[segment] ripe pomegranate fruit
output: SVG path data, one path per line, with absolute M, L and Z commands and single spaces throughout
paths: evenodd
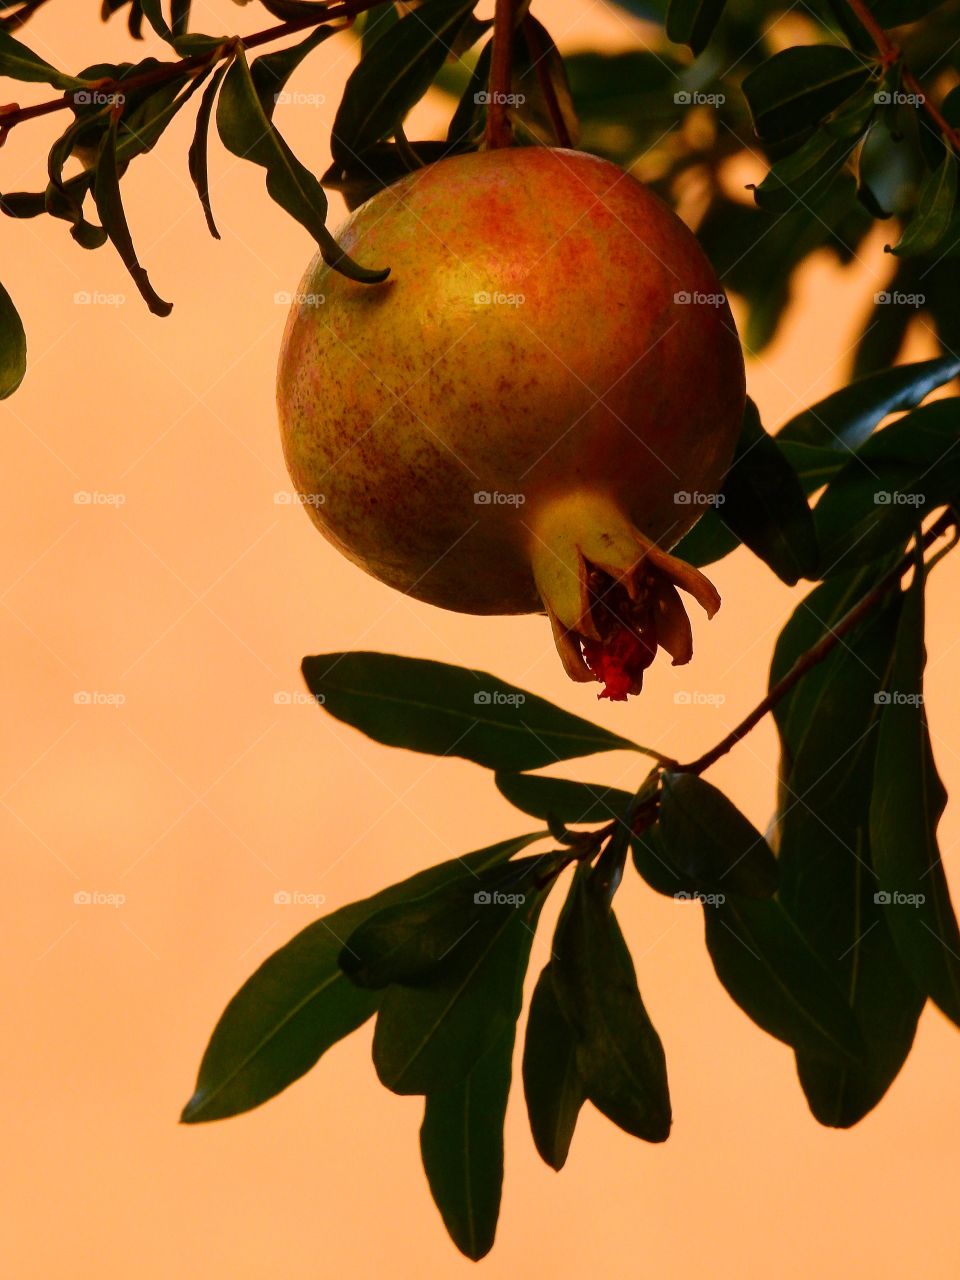
M 386 283 L 372 286 L 352 282 L 315 259 L 308 269 L 287 322 L 279 365 L 278 401 L 284 451 L 290 475 L 317 527 L 349 559 L 397 590 L 444 608 L 479 614 L 547 613 L 565 669 L 574 679 L 603 681 L 603 696 L 620 699 L 638 691 L 659 644 L 680 664 L 692 657 L 691 629 L 677 586 L 690 593 L 712 617 L 720 598 L 703 574 L 667 553 L 704 510 L 690 495 L 715 493 L 731 459 L 745 403 L 741 348 L 723 291 L 692 233 L 653 193 L 611 163 L 571 150 L 525 148 L 493 150 L 444 160 L 411 174 L 358 207 L 338 234 L 344 249 L 360 261 L 392 268 Z

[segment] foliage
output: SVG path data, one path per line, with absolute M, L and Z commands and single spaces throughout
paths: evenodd
M 264 962 L 228 1004 L 211 1038 L 184 1121 L 229 1118 L 264 1103 L 311 1069 L 331 1046 L 375 1016 L 374 1066 L 387 1089 L 425 1098 L 420 1148 L 430 1188 L 456 1246 L 475 1259 L 493 1246 L 503 1171 L 503 1122 L 532 939 L 547 897 L 566 882 L 549 963 L 536 980 L 524 1035 L 522 1081 L 536 1149 L 553 1169 L 565 1164 L 581 1108 L 588 1102 L 627 1132 L 653 1143 L 668 1138 L 671 1116 L 665 1051 L 641 997 L 636 970 L 611 904 L 629 861 L 654 892 L 701 905 L 708 951 L 721 983 L 748 1017 L 791 1049 L 808 1106 L 821 1124 L 847 1128 L 878 1104 L 902 1068 L 927 999 L 960 1023 L 960 936 L 936 839 L 946 797 L 934 764 L 923 697 L 926 552 L 952 527 L 960 489 L 960 400 L 923 401 L 959 374 L 957 156 L 960 143 L 960 0 L 817 0 L 798 9 L 784 0 L 620 0 L 624 21 L 638 22 L 636 49 L 560 57 L 547 30 L 520 5 L 513 37 L 513 125 L 518 145 L 573 142 L 618 162 L 686 210 L 725 285 L 746 303 L 746 349 L 759 353 L 777 332 L 798 267 L 819 250 L 847 264 L 861 255 L 874 221 L 886 222 L 891 276 L 866 316 L 850 384 L 769 432 L 751 402 L 720 500 L 679 546 L 678 555 L 704 566 L 744 545 L 787 584 L 812 584 L 779 635 L 767 700 L 709 754 L 684 766 L 485 673 L 378 653 L 326 654 L 304 660 L 303 677 L 325 712 L 382 744 L 468 760 L 491 771 L 500 794 L 543 827 L 428 870 L 316 921 Z M 69 122 L 51 147 L 44 190 L 4 192 L 0 210 L 11 218 L 56 217 L 83 250 L 113 244 L 153 313 L 171 311 L 139 261 L 121 197 L 125 173 L 191 100 L 197 109 L 188 167 L 214 237 L 206 147 L 211 123 L 226 149 L 263 169 L 268 194 L 311 233 L 326 261 L 364 286 L 382 280 L 391 264 L 352 261 L 327 229 L 326 185 L 355 205 L 416 166 L 480 146 L 487 112 L 492 36 L 469 0 L 428 0 L 399 14 L 384 0 L 259 0 L 272 25 L 248 37 L 192 32 L 190 0 L 104 0 L 103 17 L 122 13 L 135 40 L 148 37 L 164 57 L 60 71 L 31 50 L 20 31 L 46 0 L 0 0 L 0 75 L 60 92 L 48 107 L 0 110 L 0 137 L 39 114 L 63 110 Z M 360 57 L 333 122 L 331 169 L 319 180 L 293 153 L 281 133 L 283 87 L 317 46 L 359 18 Z M 764 836 L 700 774 L 770 709 L 780 737 L 780 787 L 774 824 Z M 550 765 L 615 750 L 650 756 L 633 792 L 536 773 Z M 15 392 L 26 370 L 26 338 L 12 300 L 0 286 L 0 397 Z M 443 140 L 407 140 L 404 119 L 433 84 L 450 96 L 451 124 Z M 896 366 L 909 327 L 934 328 L 944 355 Z M 749 194 L 736 188 L 745 156 L 766 173 Z M 798 44 L 781 47 L 777 21 L 789 11 Z

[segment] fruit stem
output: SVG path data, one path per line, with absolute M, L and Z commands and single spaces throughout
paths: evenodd
M 495 7 L 485 135 L 485 145 L 487 149 L 496 149 L 511 146 L 513 139 L 512 124 L 509 117 L 508 106 L 512 83 L 512 55 L 515 21 L 515 0 L 496 0 Z

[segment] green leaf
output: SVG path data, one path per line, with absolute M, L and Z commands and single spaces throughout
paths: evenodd
M 103 226 L 152 313 L 162 317 L 171 314 L 172 305 L 161 298 L 152 287 L 147 272 L 139 263 L 127 223 L 120 192 L 117 148 L 118 140 L 118 116 L 112 115 L 98 153 L 93 189 L 94 200 Z
M 960 490 L 960 399 L 950 398 L 925 405 L 872 436 L 834 477 L 813 512 L 821 551 L 821 577 L 847 572 L 907 543 L 917 519 L 954 500 Z
M 586 1092 L 576 1064 L 576 1040 L 572 1029 L 562 1013 L 554 986 L 552 967 L 548 964 L 541 973 L 532 997 L 528 1018 L 522 1068 L 527 1112 L 536 1148 L 543 1160 L 558 1172 L 566 1161 L 579 1113 L 586 1099 Z
M 224 63 L 216 68 L 204 91 L 197 114 L 194 134 L 188 153 L 188 169 L 197 192 L 208 228 L 212 236 L 219 240 L 221 236 L 214 220 L 210 199 L 208 173 L 208 146 L 209 124 L 219 88 L 228 69 L 228 63 Z
M 630 792 L 610 787 L 522 773 L 496 772 L 495 779 L 496 787 L 508 801 L 521 811 L 544 820 L 551 818 L 565 824 L 592 823 L 603 823 L 622 817 L 634 799 Z
M 576 875 L 555 934 L 551 964 L 555 994 L 564 1018 L 572 1029 L 576 1044 L 576 1066 L 587 1098 L 620 1128 L 646 1141 L 663 1142 L 670 1135 L 671 1111 L 663 1047 L 638 991 L 632 959 L 614 915 L 598 886 L 582 871 Z
M 470 78 L 461 96 L 447 131 L 447 142 L 452 146 L 466 146 L 472 141 L 478 141 L 482 129 L 485 112 L 485 107 L 479 99 L 489 82 L 492 47 L 492 39 L 482 48 Z
M 161 0 L 139 0 L 139 8 L 156 34 L 166 41 L 171 42 L 173 38 L 173 34 L 162 12 Z
M 879 24 L 889 27 L 916 22 L 942 6 L 946 0 L 873 0 L 869 8 Z
M 806 204 L 816 188 L 825 183 L 846 160 L 864 133 L 876 108 L 874 94 L 871 87 L 851 98 L 850 102 L 819 127 L 801 147 L 775 162 L 763 181 L 754 192 L 756 203 L 762 208 L 777 212 L 786 212 L 798 203 Z
M 701 890 L 767 898 L 776 891 L 778 876 L 776 860 L 763 836 L 719 790 L 693 774 L 664 772 L 662 779 L 657 825 L 662 847 L 672 865 Z
M 231 1000 L 217 1024 L 201 1063 L 195 1092 L 181 1118 L 190 1123 L 226 1118 L 249 1110 L 269 1100 L 307 1072 L 332 1045 L 360 1026 L 376 1011 L 381 995 L 355 987 L 340 968 L 337 960 L 346 938 L 364 919 L 390 905 L 416 898 L 461 876 L 465 868 L 476 876 L 503 862 L 542 836 L 536 833 L 512 839 L 421 872 L 373 896 L 335 911 L 307 927 L 260 966 Z
M 813 519 L 797 475 L 775 441 L 763 428 L 756 406 L 748 399 L 743 425 L 733 462 L 724 482 L 722 493 L 725 501 L 718 511 L 723 522 L 788 585 L 795 585 L 800 578 L 813 576 L 817 562 L 817 543 Z
M 483 1055 L 514 1026 L 520 1011 L 523 981 L 538 916 L 551 884 L 539 880 L 544 869 L 542 858 L 527 859 L 510 891 L 524 899 L 509 912 L 478 910 L 476 926 L 441 964 L 419 979 L 416 986 L 390 986 L 383 995 L 374 1038 L 373 1059 L 382 1084 L 400 1094 L 426 1094 L 452 1087 L 465 1079 Z
M 354 984 L 369 988 L 382 988 L 392 984 L 411 985 L 428 976 L 477 930 L 495 932 L 511 921 L 526 883 L 537 869 L 547 871 L 541 858 L 514 861 L 478 875 L 465 870 L 463 876 L 425 896 L 383 908 L 365 921 L 346 939 L 339 963 Z
M 64 91 L 81 88 L 87 83 L 84 79 L 64 74 L 52 66 L 15 38 L 0 29 L 0 75 L 23 82 L 45 83 Z
M 490 768 L 514 771 L 535 769 L 557 761 L 609 750 L 639 750 L 634 744 L 488 674 L 456 666 L 394 655 L 360 651 L 308 657 L 301 664 L 306 684 L 327 712 L 384 744 L 432 754 L 458 756 Z
M 706 945 L 720 981 L 737 1004 L 762 1029 L 796 1049 L 833 1058 L 839 1056 L 859 1061 L 864 1049 L 859 1028 L 842 992 L 803 938 L 777 899 L 758 900 L 732 897 L 717 905 L 704 905 Z
M 748 102 L 758 137 L 767 140 L 785 139 L 807 131 L 856 92 L 871 74 L 871 67 L 847 47 L 829 44 L 794 46 L 781 51 L 751 71 L 743 81 L 742 88 Z
M 355 209 L 381 190 L 409 174 L 411 170 L 408 151 L 404 151 L 394 142 L 377 143 L 359 159 L 345 166 L 334 164 L 322 175 L 321 182 L 324 187 L 341 193 L 349 211 Z M 454 153 L 454 148 L 448 143 L 429 140 L 419 140 L 406 144 L 425 167 Z
M 132 159 L 151 150 L 180 110 L 202 86 L 209 72 L 203 71 L 193 78 L 188 87 L 177 95 L 174 86 L 167 86 L 138 106 L 132 116 L 122 118 L 118 135 L 117 152 L 117 162 L 121 169 Z
M 423 4 L 392 27 L 388 39 L 375 41 L 366 51 L 348 80 L 334 121 L 331 144 L 334 163 L 344 166 L 382 139 L 395 132 L 413 106 L 427 91 L 441 67 L 460 28 L 475 6 L 476 0 L 424 0 Z
M 666 33 L 671 42 L 689 45 L 695 55 L 699 55 L 706 47 L 723 12 L 725 0 L 670 0 L 666 18 Z
M 917 407 L 931 392 L 957 377 L 960 372 L 960 357 L 944 356 L 938 358 L 897 366 L 856 380 L 790 419 L 776 434 L 777 444 L 800 444 L 810 446 L 827 446 L 838 451 L 837 469 L 851 450 L 855 450 L 868 439 L 878 425 L 889 415 Z
M 462 1081 L 448 1089 L 427 1094 L 420 1140 L 422 1158 L 430 1189 L 450 1236 L 459 1250 L 473 1261 L 484 1257 L 493 1246 L 499 1212 L 504 1166 L 504 1123 L 511 1080 L 514 1030 L 510 1029 L 495 1043 Z
M 774 709 L 782 747 L 782 778 L 777 824 L 781 903 L 845 994 L 861 1028 L 867 1051 L 862 1065 L 837 1057 L 799 1052 L 798 1075 L 814 1115 L 823 1124 L 846 1128 L 858 1122 L 882 1099 L 909 1053 L 924 1000 L 905 971 L 875 897 L 879 886 L 872 865 L 869 824 L 879 710 L 876 698 L 886 686 L 897 634 L 899 592 L 893 592 L 885 605 L 871 613 L 825 660 L 813 668 Z M 835 629 L 845 614 L 872 588 L 888 567 L 887 563 L 822 585 L 799 605 L 778 640 L 770 678 L 772 686 L 814 645 Z
M 21 383 L 26 371 L 26 338 L 21 319 L 9 295 L 0 284 L 0 399 L 5 399 L 14 393 Z
M 325 224 L 327 203 L 322 187 L 316 178 L 293 154 L 273 124 L 269 104 L 265 106 L 243 52 L 240 48 L 224 80 L 217 105 L 216 119 L 220 136 L 227 149 L 240 158 L 249 160 L 265 169 L 267 191 L 273 199 L 307 229 L 317 242 L 324 261 L 349 278 L 366 283 L 376 283 L 386 278 L 389 269 L 370 270 L 357 265 L 340 248 Z
M 271 120 L 279 96 L 292 75 L 310 53 L 328 38 L 338 32 L 338 27 L 322 26 L 309 33 L 300 43 L 288 46 L 275 52 L 257 57 L 250 66 L 250 74 L 265 115 Z
M 938 168 L 927 177 L 921 189 L 917 209 L 900 240 L 890 251 L 900 257 L 911 257 L 929 253 L 937 247 L 951 228 L 956 204 L 958 173 L 957 157 L 949 149 Z
M 935 834 L 947 800 L 933 758 L 923 698 L 923 675 L 926 659 L 924 643 L 924 569 L 918 556 L 915 575 L 905 601 L 880 722 L 874 791 L 870 812 L 870 831 L 884 914 L 901 957 L 916 983 L 952 1021 L 960 1024 L 960 935 Z

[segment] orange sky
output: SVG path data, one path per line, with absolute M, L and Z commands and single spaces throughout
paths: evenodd
M 0 221 L 4 282 L 22 309 L 32 364 L 22 390 L 3 406 L 0 584 L 6 727 L 0 748 L 0 834 L 7 885 L 0 908 L 0 1002 L 4 1011 L 1 1271 L 17 1278 L 299 1278 L 344 1274 L 401 1280 L 468 1275 L 429 1199 L 416 1147 L 421 1102 L 386 1094 L 369 1066 L 369 1027 L 331 1052 L 314 1073 L 254 1115 L 193 1130 L 176 1125 L 209 1032 L 226 999 L 263 958 L 316 915 L 311 906 L 276 906 L 277 889 L 324 895 L 332 908 L 439 860 L 526 829 L 479 768 L 382 749 L 307 705 L 275 703 L 277 692 L 298 691 L 301 655 L 343 648 L 377 648 L 482 667 L 617 730 L 682 756 L 711 744 L 761 695 L 773 642 L 796 597 L 744 552 L 712 572 L 726 603 L 714 623 L 699 626 L 695 666 L 679 672 L 659 663 L 640 702 L 612 706 L 564 680 L 543 619 L 470 619 L 415 604 L 363 576 L 323 542 L 298 508 L 273 502 L 286 483 L 275 422 L 272 382 L 284 311 L 273 295 L 294 289 L 311 251 L 307 235 L 265 197 L 261 172 L 212 147 L 211 176 L 223 243 L 210 242 L 186 172 L 187 112 L 125 181 L 130 222 L 156 288 L 177 305 L 166 322 L 149 316 L 111 249 L 85 254 L 58 223 Z M 924 1014 L 914 1055 L 882 1106 L 851 1134 L 821 1130 L 807 1113 L 788 1050 L 754 1028 L 721 991 L 705 954 L 699 910 L 663 901 L 630 876 L 616 906 L 669 1061 L 676 1124 L 669 1143 L 653 1149 L 622 1134 L 589 1108 L 582 1115 L 567 1168 L 557 1177 L 535 1156 L 518 1090 L 509 1105 L 505 1209 L 485 1277 L 707 1277 L 716 1280 L 954 1277 L 960 1260 L 955 1227 L 960 1039 L 936 1011 Z M 863 301 L 886 273 L 877 238 L 845 276 L 819 261 L 804 276 L 797 310 L 773 349 L 748 369 L 750 388 L 771 425 L 841 382 Z M 948 789 L 960 782 L 960 692 L 953 677 L 960 567 L 951 559 L 931 580 L 929 698 L 937 757 Z M 326 166 L 330 119 L 355 51 L 345 37 L 321 47 L 291 86 L 327 95 L 327 104 L 290 107 L 280 122 L 295 149 L 317 172 Z M 23 33 L 40 54 L 71 69 L 129 50 L 123 21 L 99 27 L 93 5 L 52 4 Z M 774 733 L 767 722 L 709 775 L 762 827 L 774 803 Z M 536 8 L 565 48 L 629 44 L 637 32 L 603 5 L 540 0 Z M 15 129 L 0 158 L 6 190 L 40 182 L 40 140 L 55 136 L 48 121 Z M 636 786 L 644 764 L 634 756 L 573 763 L 569 775 Z M 200 24 L 252 28 L 255 12 L 214 0 L 195 6 Z M 948 874 L 960 882 L 959 811 L 949 809 L 940 834 Z M 724 691 L 724 706 L 676 706 L 675 691 Z M 122 905 L 75 905 L 78 890 L 123 896 Z M 80 291 L 124 295 L 118 304 L 76 305 Z M 556 902 L 538 938 L 530 973 L 538 973 Z M 100 706 L 74 701 L 83 690 L 122 696 Z M 119 496 L 109 503 L 76 504 L 78 491 Z M 430 102 L 417 109 L 426 127 L 440 120 Z

